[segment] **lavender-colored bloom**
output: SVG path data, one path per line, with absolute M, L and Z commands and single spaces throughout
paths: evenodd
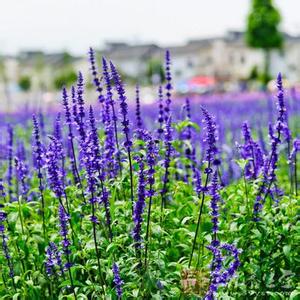
M 110 62 L 110 65 L 113 79 L 114 79 L 116 89 L 119 96 L 120 106 L 120 111 L 123 118 L 121 122 L 122 126 L 122 130 L 125 136 L 125 140 L 124 145 L 127 150 L 131 148 L 132 144 L 132 142 L 129 135 L 130 131 L 129 128 L 128 109 L 127 100 L 125 94 L 125 90 L 119 74 L 117 70 L 112 62 Z
M 108 69 L 108 65 L 106 60 L 103 56 L 102 60 L 103 74 L 103 75 L 106 86 L 107 95 L 106 93 L 107 100 L 112 109 L 112 119 L 115 124 L 115 128 L 116 128 L 117 116 L 115 112 L 113 96 L 111 82 L 112 79 L 109 73 Z
M 300 152 L 300 140 L 299 138 L 295 138 L 297 139 L 294 139 L 293 143 L 293 147 L 289 158 L 289 162 L 293 162 L 297 153 Z
M 143 220 L 143 214 L 145 206 L 145 199 L 146 195 L 145 184 L 146 186 L 145 180 L 144 167 L 144 163 L 142 158 L 137 158 L 137 161 L 139 165 L 138 185 L 137 196 L 138 194 L 137 200 L 134 206 L 134 215 L 133 213 L 134 228 L 132 233 L 133 239 L 134 239 L 136 243 L 136 247 L 139 248 L 142 246 L 140 245 L 141 239 L 141 228 Z
M 45 156 L 46 158 L 46 165 L 49 177 L 50 186 L 53 191 L 58 198 L 62 197 L 64 193 L 64 189 L 63 176 L 61 169 L 58 164 L 60 152 L 62 148 L 61 143 L 54 137 L 50 137 L 51 141 L 49 145 Z
M 154 196 L 155 192 L 155 191 L 153 188 L 153 186 L 155 182 L 155 176 L 154 178 L 155 172 L 155 166 L 158 149 L 157 148 L 154 141 L 151 136 L 150 136 L 147 143 L 147 154 L 146 158 L 148 166 L 147 176 L 147 180 L 149 185 L 149 189 L 147 192 L 147 196 L 150 197 Z
M 96 126 L 96 122 L 93 109 L 91 105 L 89 111 L 89 118 L 90 128 L 89 139 L 90 143 L 89 146 L 89 156 L 90 162 L 88 163 L 92 163 L 92 169 L 99 172 L 104 176 L 99 179 L 104 180 L 104 177 L 105 178 L 103 169 L 101 163 L 100 147 L 99 142 L 98 134 Z M 101 172 L 100 171 L 102 168 Z
M 72 112 L 73 118 L 76 124 L 79 124 L 80 122 L 79 116 L 78 113 L 78 106 L 76 94 L 76 90 L 74 86 L 72 86 L 71 89 L 72 106 Z
M 68 226 L 70 218 L 69 214 L 66 212 L 64 207 L 60 204 L 59 207 L 59 220 L 60 234 L 62 238 L 61 244 L 64 252 L 67 256 L 70 254 L 70 250 L 69 247 L 71 244 L 71 243 L 68 237 Z
M 213 260 L 211 266 L 211 279 L 209 288 L 204 298 L 206 300 L 211 300 L 215 299 L 215 295 L 217 292 L 219 286 L 224 285 L 230 281 L 236 272 L 240 264 L 239 257 L 240 251 L 234 246 L 230 244 L 222 244 L 215 246 L 211 245 L 207 247 L 213 254 Z M 222 264 L 224 260 L 221 250 L 224 250 L 229 253 L 233 260 L 225 270 Z
M 62 90 L 62 102 L 64 109 L 65 113 L 65 117 L 66 123 L 68 126 L 72 125 L 72 115 L 70 110 L 68 98 L 68 94 L 66 89 L 65 86 Z M 68 133 L 71 134 L 71 137 L 73 137 L 72 133 L 72 129 L 71 132 Z M 73 88 L 73 92 L 75 93 L 74 86 Z
M 78 73 L 77 86 L 76 92 L 77 94 L 77 101 L 78 115 L 75 120 L 76 123 L 77 121 L 77 128 L 79 133 L 81 145 L 82 148 L 86 137 L 85 126 L 85 111 L 83 95 L 84 91 L 84 86 L 83 77 L 81 72 Z
M 277 104 L 277 108 L 279 113 L 278 117 L 278 121 L 282 122 L 283 124 L 286 119 L 286 108 L 284 98 L 284 92 L 282 82 L 282 76 L 280 72 L 277 77 L 277 81 L 276 83 L 278 92 L 277 93 L 277 100 L 278 100 Z
M 93 83 L 96 88 L 96 90 L 98 94 L 98 99 L 100 103 L 104 103 L 104 98 L 102 93 L 103 89 L 101 86 L 101 83 L 99 78 L 98 75 L 94 50 L 90 47 L 89 52 L 89 59 L 91 67 L 91 71 L 93 79 Z
M 120 276 L 119 268 L 117 264 L 115 263 L 114 262 L 112 269 L 114 277 L 114 281 L 113 279 L 115 285 L 118 298 L 119 299 L 121 299 L 122 295 L 122 290 L 123 282 Z
M 42 169 L 44 164 L 43 155 L 44 153 L 42 145 L 40 138 L 39 124 L 37 120 L 35 115 L 32 116 L 33 122 L 33 135 L 34 139 L 33 150 L 34 158 L 36 163 L 37 169 L 37 173 L 39 180 L 39 187 L 41 194 L 44 188 L 42 184 L 43 175 L 42 173 Z
M 208 112 L 207 110 L 202 107 L 202 111 L 204 116 L 204 120 L 206 127 L 206 137 L 203 141 L 207 143 L 206 155 L 205 159 L 208 163 L 208 165 L 205 169 L 204 173 L 208 174 L 212 173 L 212 170 L 211 165 L 213 162 L 218 151 L 216 144 L 217 140 L 216 131 L 216 124 L 212 117 Z
M 4 223 L 6 222 L 7 218 L 6 212 L 0 211 L 0 234 L 2 241 L 2 248 L 5 259 L 6 257 L 8 268 L 9 266 L 9 275 L 12 279 L 14 276 L 14 271 L 13 264 L 11 256 L 9 252 L 8 243 L 8 238 L 5 232 L 5 227 Z
M 9 200 L 11 201 L 15 200 L 13 198 L 13 181 L 12 183 L 13 177 L 13 143 L 14 135 L 13 128 L 9 125 L 7 129 L 8 133 L 7 154 L 8 152 L 8 167 L 7 176 L 8 190 Z
M 140 98 L 140 94 L 139 85 L 136 85 L 136 124 L 138 129 L 142 129 L 143 128 L 143 124 L 141 116 Z
M 27 181 L 29 172 L 28 167 L 24 161 L 17 157 L 15 157 L 14 162 L 15 160 L 16 173 L 18 181 L 21 182 L 22 194 L 25 198 L 28 193 L 29 189 L 28 181 L 27 183 Z
M 240 148 L 240 152 L 243 159 L 247 159 L 249 162 L 246 166 L 244 171 L 245 173 L 245 177 L 249 179 L 255 179 L 259 176 L 259 172 L 263 166 L 263 158 L 262 151 L 259 145 L 252 139 L 251 130 L 247 122 L 244 122 L 242 126 L 242 132 L 244 140 L 244 144 Z
M 1 177 L 0 180 L 0 196 L 4 198 L 6 195 L 3 183 L 3 179 Z
M 166 83 L 165 87 L 166 91 L 166 105 L 164 109 L 165 109 L 165 119 L 166 123 L 167 121 L 170 116 L 170 112 L 171 96 L 171 92 L 173 88 L 172 85 L 171 80 L 172 82 L 171 71 L 171 67 L 170 69 L 171 63 L 170 53 L 168 49 L 165 54 L 165 75 Z
M 211 213 L 211 218 L 213 226 L 212 230 L 213 234 L 213 237 L 212 246 L 216 246 L 216 244 L 218 244 L 216 235 L 218 231 L 219 225 L 219 219 L 218 221 L 219 215 L 219 208 L 220 196 L 218 191 L 219 187 L 218 180 L 218 176 L 217 171 L 215 171 L 212 180 L 211 186 L 210 188 L 211 200 L 210 204 L 211 210 L 210 215 Z
M 191 113 L 190 102 L 189 98 L 186 98 L 186 102 L 184 108 L 185 106 L 186 116 L 187 120 L 191 121 Z M 192 129 L 191 125 L 188 125 L 186 128 L 185 132 L 184 133 L 184 139 L 189 140 L 193 139 L 192 138 Z
M 161 135 L 163 134 L 164 130 L 163 131 L 164 115 L 163 97 L 163 93 L 162 88 L 163 87 L 159 86 L 158 95 L 158 101 L 159 109 L 158 120 L 159 128 L 157 130 L 159 140 L 160 138 L 161 140 Z
M 100 153 L 100 148 L 97 130 L 96 127 L 95 119 L 92 107 L 90 106 L 89 118 L 90 122 L 90 129 L 91 127 L 90 137 L 91 141 L 90 146 L 91 155 L 87 164 L 93 164 L 90 166 L 87 165 L 87 169 L 89 173 L 88 176 L 88 180 L 91 194 L 91 198 L 90 202 L 93 204 L 96 203 L 96 199 L 94 196 L 95 188 L 97 183 L 95 180 L 95 176 L 92 176 L 92 172 L 94 173 L 98 172 L 98 179 L 99 179 L 102 191 L 101 201 L 105 208 L 106 222 L 110 229 L 111 219 L 109 205 L 109 195 L 104 185 L 104 181 L 106 176 L 103 164 L 103 160 Z M 94 221 L 96 220 L 96 216 L 92 216 Z M 111 236 L 111 229 L 110 234 Z
M 68 96 L 66 88 L 63 88 L 62 93 L 62 101 L 65 113 L 65 118 L 66 124 L 68 128 L 68 145 L 67 143 L 68 150 L 67 154 L 68 154 L 70 161 L 72 171 L 73 175 L 74 181 L 76 184 L 80 182 L 80 178 L 76 162 L 75 152 L 73 138 L 74 140 L 73 128 L 72 115 L 71 110 L 69 105 Z M 74 106 L 73 107 L 73 115 L 77 120 L 77 110 L 75 93 L 75 89 L 76 88 L 72 87 L 72 97 Z
M 56 268 L 58 267 L 60 272 L 59 275 L 63 275 L 64 271 L 62 263 L 61 254 L 61 253 L 54 242 L 50 242 L 49 245 L 46 250 L 46 258 L 45 262 L 46 274 L 50 277 L 56 274 Z
M 132 165 L 131 152 L 132 142 L 130 138 L 129 122 L 128 115 L 128 106 L 126 101 L 127 101 L 125 94 L 125 92 L 120 76 L 112 62 L 110 62 L 110 64 L 112 75 L 119 98 L 121 113 L 121 114 L 123 118 L 121 122 L 123 128 L 122 130 L 125 136 L 124 147 L 126 148 L 128 157 L 129 164 L 130 182 L 130 194 L 132 205 L 132 209 L 133 207 L 134 202 L 133 181 L 133 170 Z M 119 165 L 121 169 L 121 166 L 119 152 L 118 154 Z M 117 138 L 116 141 L 117 143 Z M 132 211 L 133 213 L 133 208 Z
M 278 148 L 281 142 L 281 137 L 283 130 L 285 122 L 286 115 L 286 109 L 284 101 L 284 93 L 282 85 L 282 78 L 279 72 L 277 79 L 277 86 L 278 90 L 277 95 L 278 102 L 277 106 L 278 110 L 278 114 L 277 121 L 275 126 L 276 134 L 271 126 L 269 126 L 269 133 L 271 141 L 271 150 L 269 156 L 265 160 L 263 171 L 263 179 L 258 191 L 254 205 L 253 210 L 254 220 L 258 222 L 259 218 L 258 215 L 262 209 L 266 199 L 271 190 L 272 185 L 276 180 L 276 172 L 279 155 L 278 154 Z
M 116 163 L 115 158 L 115 154 L 118 159 L 120 165 L 120 157 L 118 140 L 117 125 L 117 117 L 115 113 L 114 103 L 110 75 L 108 69 L 107 61 L 102 57 L 103 75 L 106 86 L 106 94 L 105 99 L 103 117 L 105 138 L 104 149 L 105 162 L 109 177 L 114 177 L 117 173 L 118 169 L 118 165 Z M 116 146 L 117 148 L 117 154 L 116 151 Z
M 165 171 L 163 181 L 163 189 L 161 190 L 162 200 L 162 205 L 165 206 L 165 198 L 167 191 L 167 186 L 169 182 L 169 169 L 171 160 L 172 148 L 172 131 L 171 122 L 171 118 L 170 116 L 166 122 L 164 139 L 165 149 L 164 165 Z

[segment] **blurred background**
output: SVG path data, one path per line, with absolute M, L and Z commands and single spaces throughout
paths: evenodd
M 169 49 L 172 56 L 172 70 L 175 95 L 201 95 L 230 92 L 267 90 L 274 86 L 272 80 L 280 70 L 285 78 L 285 86 L 298 86 L 300 82 L 300 21 L 298 15 L 300 8 L 300 0 L 229 0 L 225 1 L 179 0 L 43 0 L 1 1 L 0 20 L 0 111 L 12 111 L 24 104 L 31 106 L 51 105 L 59 100 L 59 91 L 63 85 L 70 86 L 76 81 L 77 71 L 82 71 L 85 77 L 87 92 L 92 90 L 87 52 L 90 46 L 95 49 L 101 66 L 101 55 L 113 61 L 126 81 L 129 99 L 133 99 L 136 82 L 141 86 L 142 102 L 149 103 L 155 101 L 157 88 L 152 88 L 164 81 L 163 63 L 165 50 Z

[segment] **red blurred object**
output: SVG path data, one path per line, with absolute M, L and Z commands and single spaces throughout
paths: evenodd
M 196 76 L 192 78 L 188 81 L 189 86 L 190 85 L 207 86 L 215 85 L 216 83 L 216 81 L 214 77 L 204 76 Z

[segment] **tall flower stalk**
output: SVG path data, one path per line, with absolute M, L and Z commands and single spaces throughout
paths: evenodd
M 216 143 L 217 139 L 216 134 L 216 124 L 212 117 L 205 108 L 201 108 L 204 116 L 204 121 L 206 125 L 206 137 L 204 141 L 207 143 L 206 158 L 207 166 L 204 171 L 206 175 L 204 186 L 202 188 L 202 196 L 199 209 L 198 218 L 194 239 L 193 240 L 192 249 L 189 261 L 189 268 L 190 268 L 192 261 L 195 248 L 199 231 L 203 210 L 205 195 L 208 190 L 208 185 L 210 176 L 213 171 L 212 167 L 217 151 Z
M 0 234 L 2 245 L 2 250 L 5 258 L 7 262 L 7 265 L 9 269 L 9 276 L 12 280 L 12 283 L 15 290 L 16 290 L 16 288 L 14 280 L 14 268 L 12 258 L 9 251 L 8 244 L 8 238 L 5 232 L 6 231 L 5 224 L 3 223 L 7 222 L 7 216 L 5 212 L 0 210 Z
M 71 252 L 69 246 L 70 248 L 71 243 L 68 237 L 68 225 L 70 222 L 70 217 L 63 206 L 64 205 L 60 205 L 59 208 L 59 218 L 60 230 L 60 234 L 62 238 L 61 244 L 63 249 L 63 251 L 66 257 L 67 262 L 65 265 L 65 267 L 68 271 L 71 284 L 71 288 L 74 295 L 75 299 L 77 299 L 77 295 L 76 294 L 72 275 L 71 270 L 72 263 L 71 262 L 70 256 Z
M 112 88 L 111 84 L 112 78 L 111 74 L 109 73 L 108 64 L 105 58 L 103 56 L 102 61 L 103 75 L 106 86 L 106 104 L 105 102 L 106 109 L 105 107 L 106 113 L 106 129 L 110 125 L 107 118 L 109 117 L 109 106 L 111 109 L 111 119 L 113 123 L 114 133 L 115 142 L 117 150 L 116 154 L 119 166 L 119 170 L 120 176 L 122 173 L 121 156 L 118 135 L 118 130 L 117 123 L 118 119 L 116 114 L 115 103 L 115 102 L 113 98 Z M 114 134 L 110 134 L 109 139 L 111 139 L 113 135 Z
M 132 205 L 132 212 L 133 214 L 134 195 L 133 178 L 133 174 L 132 161 L 131 154 L 132 142 L 130 138 L 130 131 L 129 127 L 128 110 L 127 99 L 125 95 L 125 90 L 119 74 L 117 70 L 112 62 L 110 62 L 110 64 L 112 75 L 115 85 L 119 97 L 120 105 L 120 111 L 123 119 L 122 119 L 121 123 L 123 127 L 123 129 L 122 130 L 125 136 L 124 146 L 127 151 L 128 159 L 129 163 L 130 187 L 130 193 Z
M 14 134 L 13 127 L 9 125 L 7 128 L 8 138 L 7 146 L 8 162 L 7 178 L 8 188 L 8 192 L 9 200 L 10 202 L 14 201 L 13 192 L 13 146 Z
M 272 127 L 270 129 L 271 147 L 271 151 L 269 155 L 265 161 L 263 172 L 263 179 L 258 190 L 253 209 L 253 216 L 255 221 L 259 221 L 259 214 L 262 210 L 264 204 L 268 195 L 270 194 L 272 185 L 276 180 L 276 172 L 278 160 L 279 159 L 278 148 L 281 142 L 281 138 L 286 118 L 286 109 L 284 99 L 284 90 L 283 90 L 281 73 L 279 73 L 277 79 L 277 90 L 278 88 L 277 96 L 278 102 L 277 106 L 278 110 L 278 114 L 277 121 L 275 127 L 275 133 Z
M 113 279 L 116 288 L 116 292 L 117 294 L 118 300 L 121 299 L 123 291 L 122 292 L 122 288 L 123 282 L 120 276 L 119 268 L 117 264 L 115 263 L 113 263 L 112 272 L 113 270 L 114 279 L 114 281 Z
M 150 239 L 151 221 L 151 217 L 152 199 L 155 193 L 154 186 L 153 188 L 155 181 L 155 168 L 154 168 L 156 161 L 157 150 L 153 139 L 150 135 L 149 138 L 147 142 L 147 156 L 146 158 L 148 166 L 147 175 L 147 179 L 149 187 L 147 191 L 146 190 L 146 194 L 149 199 L 148 205 L 147 220 L 146 234 L 145 241 L 145 268 L 147 268 L 148 252 L 149 245 Z
M 75 173 L 76 179 L 75 177 L 75 182 L 79 182 L 81 190 L 82 189 L 83 190 L 82 184 L 77 165 L 75 152 L 74 143 L 74 136 L 72 124 L 72 115 L 69 104 L 68 95 L 66 88 L 64 87 L 62 91 L 62 103 L 64 108 L 65 114 L 65 120 L 68 130 L 68 140 L 71 150 L 71 158 L 72 162 L 70 163 L 74 164 Z M 75 90 L 73 90 L 74 95 L 72 96 L 75 97 Z
M 158 118 L 157 120 L 159 127 L 157 130 L 158 138 L 160 140 L 162 135 L 164 131 L 163 129 L 164 119 L 164 112 L 163 97 L 163 93 L 162 86 L 159 86 L 158 93 Z
M 42 206 L 41 211 L 43 222 L 43 230 L 44 238 L 47 239 L 47 232 L 45 216 L 45 208 L 44 191 L 44 187 L 42 182 L 43 178 L 42 169 L 44 163 L 43 158 L 43 153 L 42 144 L 40 138 L 39 124 L 35 115 L 34 114 L 32 118 L 33 120 L 33 132 L 34 142 L 33 151 L 36 164 L 37 168 L 37 172 L 39 183 L 39 189 L 41 200 L 41 202 Z
M 146 193 L 145 186 L 146 184 L 145 181 L 144 166 L 143 157 L 139 157 L 136 159 L 139 166 L 138 184 L 137 195 L 138 195 L 137 200 L 134 205 L 134 215 L 133 213 L 134 228 L 132 234 L 133 238 L 135 242 L 135 246 L 138 251 L 141 247 L 141 230 L 143 219 L 143 213 L 145 206 L 145 201 Z

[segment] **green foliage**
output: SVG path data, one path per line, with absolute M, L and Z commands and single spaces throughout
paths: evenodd
M 24 75 L 20 77 L 18 81 L 18 84 L 21 90 L 25 92 L 29 91 L 31 87 L 31 80 L 30 76 Z
M 260 48 L 268 50 L 281 47 L 283 43 L 283 38 L 281 34 L 278 29 L 281 19 L 280 14 L 276 8 L 272 5 L 272 0 L 252 0 L 252 5 L 250 14 L 248 15 L 247 24 L 246 41 L 249 46 L 256 48 Z
M 55 77 L 53 82 L 55 89 L 60 90 L 63 86 L 67 86 L 68 87 L 75 83 L 76 82 L 77 76 L 76 72 L 73 70 L 65 70 L 60 74 Z
M 251 10 L 248 16 L 247 23 L 247 28 L 245 38 L 247 43 L 250 47 L 263 49 L 265 52 L 265 63 L 264 70 L 260 78 L 263 84 L 266 85 L 270 79 L 269 71 L 270 59 L 270 49 L 278 49 L 282 47 L 283 43 L 283 38 L 282 34 L 279 30 L 279 26 L 281 19 L 279 11 L 273 6 L 272 0 L 252 0 Z
M 164 73 L 164 69 L 162 64 L 160 60 L 154 59 L 150 59 L 147 64 L 146 75 L 148 82 L 148 83 L 152 83 L 155 76 L 157 76 L 159 81 L 157 82 L 163 82 L 165 77 Z

